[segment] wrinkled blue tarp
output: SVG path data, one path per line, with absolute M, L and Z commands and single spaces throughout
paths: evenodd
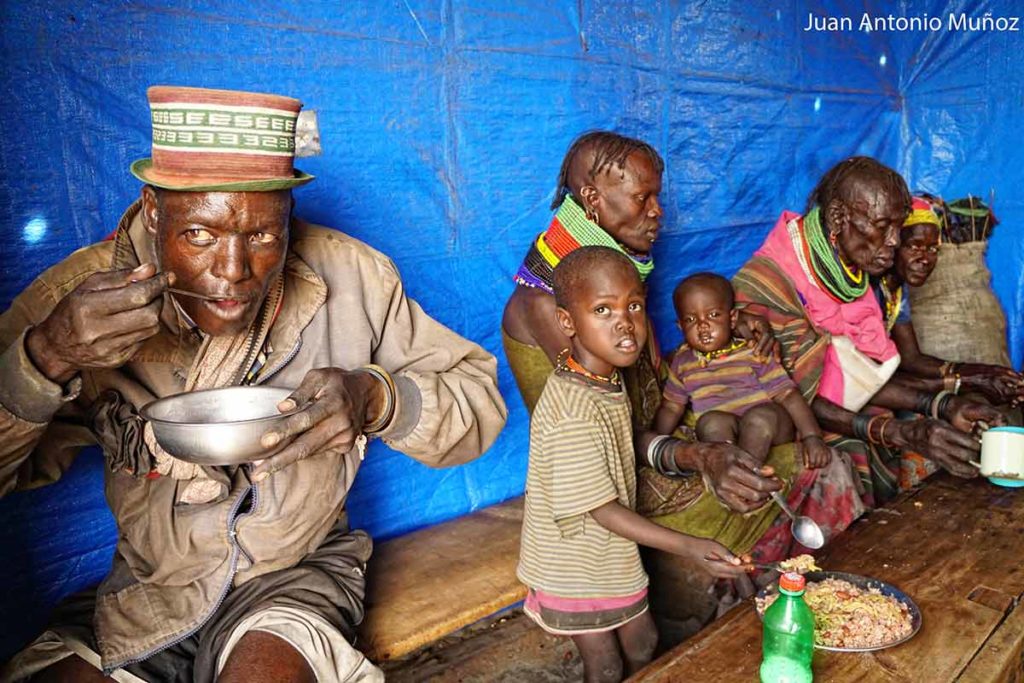
M 1009 318 L 1011 355 L 1019 368 L 1024 354 L 1024 154 L 1021 143 L 1024 67 L 1021 33 L 948 31 L 947 14 L 1010 16 L 1024 12 L 1016 2 L 912 1 L 785 2 L 569 0 L 538 2 L 419 0 L 326 3 L 199 1 L 170 3 L 69 0 L 61 2 L 6 3 L 2 11 L 3 89 L 0 297 L 3 306 L 42 269 L 79 247 L 106 236 L 140 189 L 126 167 L 149 150 L 145 87 L 158 83 L 246 89 L 293 95 L 319 113 L 324 155 L 299 165 L 319 178 L 296 192 L 299 215 L 345 230 L 393 256 L 410 291 L 433 316 L 500 355 L 500 309 L 512 286 L 511 277 L 531 238 L 546 226 L 559 162 L 571 138 L 587 128 L 611 128 L 650 140 L 668 160 L 664 186 L 665 228 L 657 245 L 651 304 L 665 347 L 678 343 L 667 296 L 678 277 L 700 269 L 731 274 L 746 260 L 783 208 L 800 209 L 815 180 L 836 160 L 855 153 L 875 155 L 905 173 L 912 186 L 954 197 L 993 192 L 1001 221 L 988 254 L 995 287 Z M 102 578 L 117 534 L 102 499 L 100 458 L 93 453 L 57 486 L 0 500 L 0 594 L 0 658 L 38 630 L 56 599 Z M 439 521 L 521 493 L 526 466 L 527 420 L 506 365 L 499 378 L 511 410 L 508 428 L 487 455 L 466 467 L 434 472 L 380 446 L 372 449 L 349 500 L 352 520 L 380 538 Z M 809 15 L 860 18 L 865 11 L 877 16 L 942 17 L 940 31 L 804 32 Z

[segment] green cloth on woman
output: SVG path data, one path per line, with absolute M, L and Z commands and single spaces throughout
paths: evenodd
M 715 540 L 729 548 L 734 554 L 748 553 L 781 513 L 779 507 L 770 501 L 762 507 L 747 514 L 736 513 L 720 502 L 706 486 L 702 485 L 699 497 L 685 509 L 666 515 L 649 517 L 657 524 L 686 534 Z M 782 495 L 787 495 L 791 483 L 799 469 L 796 459 L 797 449 L 795 444 L 789 443 L 772 448 L 766 462 L 786 485 Z
M 532 415 L 535 406 L 554 367 L 541 347 L 523 343 L 512 338 L 502 328 L 501 333 L 505 353 L 521 396 L 526 406 L 528 414 Z

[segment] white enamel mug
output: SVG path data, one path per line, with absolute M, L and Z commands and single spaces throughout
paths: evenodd
M 1000 485 L 1024 487 L 1024 427 L 995 427 L 982 433 L 981 456 L 981 474 L 989 478 L 992 482 Z

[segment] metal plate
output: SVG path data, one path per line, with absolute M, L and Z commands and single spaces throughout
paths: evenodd
M 830 578 L 846 581 L 862 589 L 877 589 L 884 595 L 894 598 L 907 606 L 912 622 L 912 628 L 910 633 L 897 640 L 871 647 L 859 648 L 849 648 L 826 646 L 815 644 L 816 649 L 839 652 L 867 652 L 894 647 L 908 641 L 920 630 L 922 623 L 922 616 L 919 608 L 907 594 L 890 584 L 874 578 L 841 572 L 828 571 L 809 572 L 804 575 L 808 582 L 819 582 L 825 579 Z M 756 597 L 763 599 L 778 592 L 777 581 L 760 591 Z M 763 615 L 754 606 L 759 619 L 763 619 Z

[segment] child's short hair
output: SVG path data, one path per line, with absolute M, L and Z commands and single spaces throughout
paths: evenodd
M 553 272 L 552 281 L 556 305 L 562 308 L 568 308 L 573 296 L 579 289 L 579 285 L 600 265 L 606 263 L 616 263 L 628 267 L 632 272 L 636 273 L 634 266 L 628 257 L 622 253 L 609 247 L 599 246 L 586 246 L 575 249 L 559 262 Z
M 725 297 L 730 311 L 735 305 L 735 295 L 730 282 L 722 276 L 711 272 L 700 272 L 684 278 L 676 287 L 673 294 L 673 303 L 677 309 L 680 305 L 685 291 L 691 288 L 701 286 L 709 286 L 714 288 Z

